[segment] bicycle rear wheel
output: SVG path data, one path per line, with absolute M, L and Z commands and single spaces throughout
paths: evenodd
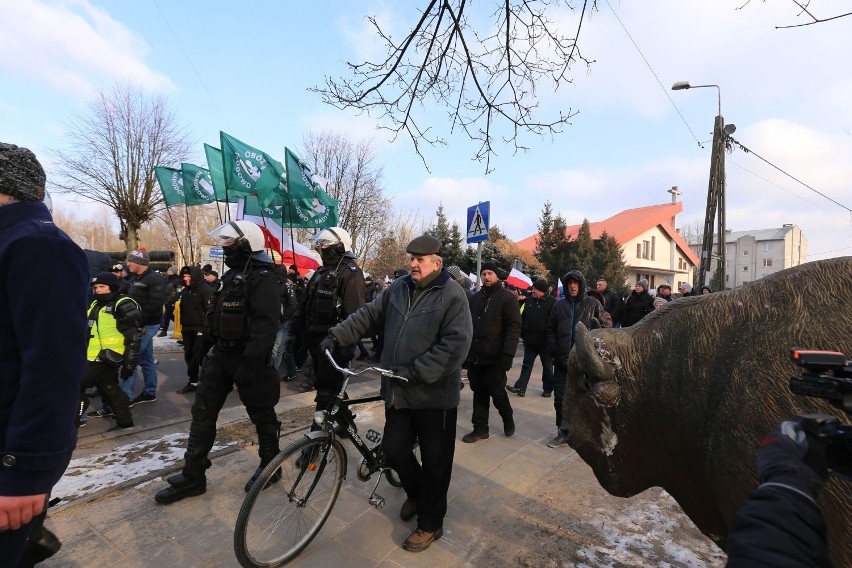
M 346 451 L 337 439 L 332 444 L 327 437 L 312 439 L 305 437 L 286 447 L 265 468 L 245 499 L 238 516 L 234 534 L 235 554 L 243 567 L 271 567 L 283 565 L 297 556 L 319 532 L 335 504 L 346 472 Z

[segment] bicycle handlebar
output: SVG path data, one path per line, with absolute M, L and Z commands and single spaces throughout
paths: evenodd
M 409 382 L 408 378 L 397 374 L 392 370 L 385 369 L 373 366 L 365 368 L 359 371 L 354 371 L 346 367 L 339 366 L 333 357 L 332 353 L 327 348 L 324 353 L 333 367 L 338 371 L 344 374 L 352 377 L 361 375 L 368 372 L 374 371 L 378 372 L 381 376 L 398 380 Z

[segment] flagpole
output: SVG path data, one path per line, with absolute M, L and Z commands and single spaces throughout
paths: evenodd
M 292 222 L 292 197 L 288 192 L 288 223 L 290 234 L 291 248 L 293 267 L 296 268 L 296 260 L 295 241 Z M 282 225 L 282 241 L 283 239 L 283 234 L 284 230 Z
M 185 205 L 184 208 L 185 212 L 185 216 L 187 231 L 187 235 L 189 243 L 190 253 L 190 265 L 194 264 L 194 246 L 192 241 L 192 237 L 190 227 L 190 222 L 188 212 L 189 207 Z
M 171 223 L 172 228 L 175 235 L 178 246 L 181 256 L 181 258 L 185 261 L 186 258 L 182 247 L 180 239 L 177 232 L 175 224 L 170 211 L 168 205 L 166 208 L 167 214 Z

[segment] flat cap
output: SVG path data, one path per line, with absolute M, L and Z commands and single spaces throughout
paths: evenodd
M 419 256 L 433 254 L 438 254 L 441 244 L 439 240 L 432 236 L 427 234 L 424 234 L 412 240 L 408 245 L 405 251 L 410 254 Z

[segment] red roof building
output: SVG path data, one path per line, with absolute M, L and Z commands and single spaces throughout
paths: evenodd
M 681 282 L 692 283 L 692 274 L 700 259 L 675 229 L 676 215 L 683 210 L 682 201 L 625 210 L 602 221 L 590 222 L 591 237 L 598 240 L 604 231 L 614 238 L 622 248 L 629 275 L 627 285 L 631 288 L 638 279 L 647 279 L 651 289 L 665 282 L 672 286 L 673 292 L 677 292 Z M 534 252 L 537 247 L 537 233 L 517 242 L 520 248 Z M 571 240 L 576 239 L 581 225 L 567 226 L 566 234 Z M 566 272 L 572 267 L 565 267 Z

